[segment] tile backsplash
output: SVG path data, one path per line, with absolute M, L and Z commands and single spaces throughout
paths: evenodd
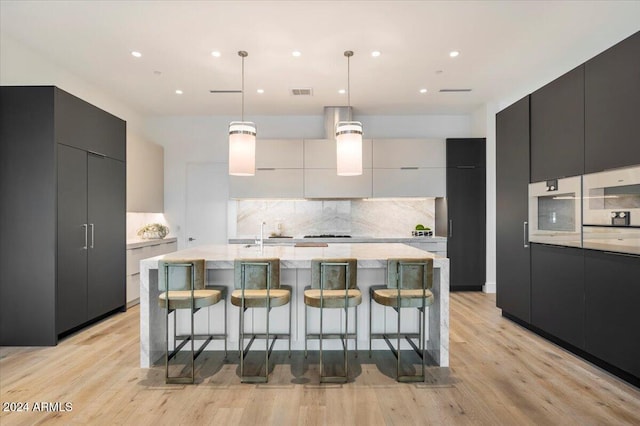
M 231 201 L 230 212 L 235 211 L 235 215 L 230 215 L 229 220 L 236 220 L 235 227 L 231 224 L 230 229 L 235 229 L 235 237 L 242 238 L 248 237 L 253 238 L 260 232 L 260 222 L 266 222 L 265 229 L 266 236 L 272 234 L 298 237 L 311 234 L 346 234 L 354 236 L 393 237 L 411 236 L 411 232 L 418 223 L 433 229 L 435 225 L 435 198 L 421 198 L 419 199 L 318 200 L 247 200 Z

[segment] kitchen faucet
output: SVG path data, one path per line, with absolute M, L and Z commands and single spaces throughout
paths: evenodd
M 263 249 L 264 241 L 264 225 L 266 225 L 266 222 L 262 221 L 260 227 L 260 238 L 256 240 L 256 242 L 254 243 L 258 244 L 261 250 Z

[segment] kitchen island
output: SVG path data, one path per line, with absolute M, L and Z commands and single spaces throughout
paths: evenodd
M 206 285 L 226 285 L 231 292 L 233 285 L 233 266 L 235 258 L 281 258 L 281 283 L 293 286 L 291 301 L 291 344 L 292 350 L 304 350 L 304 330 L 305 312 L 303 298 L 304 287 L 309 285 L 311 274 L 310 270 L 311 258 L 343 258 L 350 257 L 358 259 L 357 282 L 363 294 L 363 301 L 357 310 L 358 328 L 358 349 L 368 349 L 369 317 L 369 286 L 386 283 L 386 259 L 391 258 L 434 258 L 433 292 L 435 297 L 434 304 L 428 308 L 427 325 L 428 334 L 427 353 L 437 365 L 445 367 L 449 366 L 449 260 L 403 244 L 385 243 L 330 244 L 326 247 L 262 246 L 246 246 L 237 244 L 200 246 L 140 261 L 141 282 L 140 297 L 140 362 L 142 368 L 148 368 L 163 357 L 165 333 L 165 310 L 158 305 L 158 261 L 162 259 L 205 259 L 207 272 Z M 221 303 L 196 313 L 195 321 L 196 333 L 221 332 L 224 311 Z M 396 315 L 392 309 L 385 309 L 373 303 L 373 329 L 378 332 L 383 329 L 389 332 L 395 331 Z M 238 309 L 229 304 L 227 308 L 229 350 L 238 350 Z M 271 315 L 271 332 L 285 332 L 289 310 L 283 307 L 273 309 Z M 264 309 L 253 309 L 246 324 L 248 330 L 253 329 L 260 332 L 264 323 Z M 187 310 L 178 312 L 177 327 L 180 333 L 189 330 L 189 314 Z M 403 310 L 403 325 L 417 324 L 417 313 Z M 340 326 L 341 313 L 331 316 L 325 324 L 325 331 Z M 316 309 L 309 309 L 309 330 L 314 330 L 318 323 Z M 214 341 L 208 345 L 207 350 L 223 350 L 222 342 Z M 384 341 L 374 340 L 373 349 L 386 349 Z M 276 341 L 275 350 L 287 348 L 287 340 Z M 327 344 L 326 349 L 341 349 L 340 341 L 332 341 L 333 347 Z M 316 350 L 319 342 L 312 340 L 308 342 L 310 350 Z M 261 341 L 252 346 L 258 350 L 264 347 Z

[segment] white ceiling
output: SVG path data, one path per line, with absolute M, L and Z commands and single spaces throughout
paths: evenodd
M 241 61 L 236 51 L 247 50 L 245 111 L 248 115 L 269 114 L 321 114 L 323 106 L 346 105 L 346 95 L 338 95 L 338 89 L 346 87 L 347 65 L 344 50 L 356 52 L 351 61 L 351 102 L 357 114 L 467 113 L 487 102 L 494 102 L 535 89 L 640 29 L 640 1 L 336 1 L 0 1 L 0 36 L 9 36 L 146 115 L 234 115 L 240 113 L 240 94 L 209 94 L 210 89 L 240 89 Z M 312 87 L 313 97 L 291 97 L 290 88 Z M 471 93 L 439 93 L 440 89 L 472 88 Z M 138 60 L 129 54 L 134 49 L 144 54 Z M 383 52 L 377 59 L 370 56 L 373 49 Z M 461 52 L 454 60 L 448 54 L 453 49 Z M 291 51 L 300 49 L 302 56 L 294 59 Z M 223 55 L 216 59 L 210 53 L 218 49 Z M 429 92 L 421 95 L 418 89 L 427 88 Z M 175 89 L 183 90 L 184 94 L 176 96 Z M 264 89 L 264 94 L 256 94 L 258 88 Z

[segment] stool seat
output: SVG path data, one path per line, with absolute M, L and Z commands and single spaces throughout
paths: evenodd
M 424 305 L 427 306 L 433 304 L 434 296 L 430 290 L 425 290 L 423 294 L 423 289 L 400 289 L 400 308 L 421 308 L 423 305 L 423 295 L 425 299 Z M 398 288 L 389 288 L 385 285 L 381 286 L 374 286 L 370 287 L 370 294 L 374 301 L 381 305 L 398 308 Z
M 166 303 L 167 293 L 169 294 L 169 310 L 182 309 L 191 309 L 191 290 L 175 290 L 159 294 L 159 306 L 166 309 Z M 222 298 L 222 292 L 214 289 L 202 289 L 200 290 L 194 290 L 193 294 L 194 298 L 194 308 L 197 309 L 213 305 L 219 302 Z
M 323 290 L 323 308 L 337 308 L 354 307 L 360 305 L 362 301 L 362 295 L 360 289 L 347 289 L 347 302 L 345 307 L 345 290 Z M 321 306 L 321 290 L 307 287 L 304 292 L 304 304 L 311 307 L 320 308 Z
M 243 292 L 245 297 L 244 306 L 247 308 L 253 308 L 266 307 L 267 303 L 267 289 L 247 289 Z M 291 294 L 291 290 L 286 288 L 288 287 L 280 284 L 280 288 L 274 289 L 270 289 L 269 293 L 270 303 L 270 307 L 277 307 L 285 305 L 290 302 Z M 242 307 L 242 290 L 234 290 L 231 295 L 231 303 L 235 306 Z

